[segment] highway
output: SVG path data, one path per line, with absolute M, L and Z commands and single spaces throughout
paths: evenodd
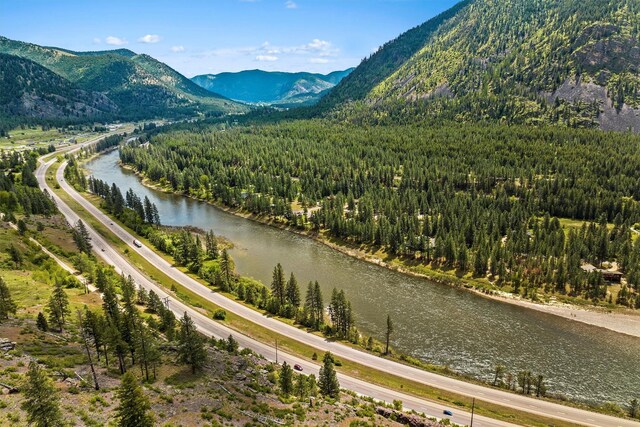
M 341 359 L 347 359 L 370 367 L 437 388 L 491 402 L 515 409 L 588 426 L 640 426 L 640 423 L 608 416 L 462 381 L 421 370 L 354 349 L 338 342 L 332 342 L 264 315 L 218 294 L 175 268 L 163 258 L 144 245 L 140 248 L 133 245 L 134 236 L 115 223 L 64 181 L 63 176 L 64 163 L 56 172 L 57 181 L 65 192 L 106 227 L 128 244 L 130 249 L 138 253 L 176 282 L 228 311 L 292 339 L 325 351 L 330 351 Z M 129 275 L 140 285 L 155 292 L 162 298 L 167 297 L 171 298 L 170 307 L 179 317 L 186 311 L 193 318 L 201 332 L 221 338 L 233 334 L 238 340 L 241 346 L 252 350 L 271 360 L 275 360 L 275 349 L 271 346 L 255 341 L 232 330 L 174 299 L 140 272 L 115 250 L 91 227 L 87 227 L 97 254 L 119 272 Z M 431 416 L 442 417 L 442 411 L 447 408 L 453 411 L 452 421 L 461 425 L 470 424 L 470 414 L 451 407 L 447 407 L 392 390 L 377 386 L 349 376 L 338 375 L 342 387 L 373 398 L 386 401 L 401 400 L 405 408 L 423 412 Z M 46 181 L 46 171 L 56 160 L 52 159 L 39 166 L 36 176 L 42 189 L 46 189 L 54 198 L 61 212 L 71 224 L 77 222 L 79 216 L 53 192 Z M 280 351 L 279 360 L 302 365 L 306 373 L 317 373 L 319 366 Z M 476 415 L 474 419 L 474 426 L 506 426 L 511 424 Z

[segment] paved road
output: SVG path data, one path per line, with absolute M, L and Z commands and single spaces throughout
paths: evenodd
M 394 375 L 460 394 L 499 404 L 516 409 L 589 426 L 640 426 L 637 422 L 620 419 L 515 394 L 438 375 L 369 354 L 306 332 L 266 316 L 216 293 L 175 268 L 164 259 L 146 246 L 139 248 L 133 245 L 134 237 L 85 199 L 63 180 L 61 167 L 56 174 L 57 179 L 64 191 L 127 244 L 172 279 L 199 295 L 227 310 L 281 334 L 324 351 L 330 351 L 338 357 L 354 361 Z M 356 392 L 389 402 L 395 399 L 403 400 L 405 407 L 436 416 L 441 416 L 444 406 L 429 402 L 345 376 L 340 376 L 341 385 Z M 93 230 L 90 231 L 94 246 L 101 257 L 120 271 L 131 275 L 136 282 L 164 297 L 166 293 L 137 270 L 125 259 L 109 246 L 107 242 Z M 226 337 L 232 332 L 228 329 L 177 301 L 172 300 L 171 307 L 176 313 L 190 312 L 203 332 L 219 337 Z M 239 343 L 273 360 L 275 356 L 273 348 L 242 336 Z M 283 355 L 281 359 L 302 365 L 306 372 L 317 372 L 317 366 L 289 355 Z M 59 208 L 71 223 L 77 222 L 78 216 L 55 195 Z M 39 167 L 36 175 L 42 188 L 48 188 L 45 178 L 46 170 L 53 160 Z M 476 416 L 473 423 L 477 426 L 495 426 L 508 424 Z M 453 408 L 455 416 L 452 421 L 461 424 L 469 424 L 469 415 Z

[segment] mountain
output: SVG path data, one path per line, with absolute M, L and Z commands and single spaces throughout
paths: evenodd
M 640 46 L 638 39 L 640 24 L 640 3 L 636 0 L 469 0 L 409 31 L 383 46 L 359 66 L 320 102 L 319 107 L 326 110 L 338 107 L 356 114 L 381 117 L 441 117 L 457 120 L 498 120 L 509 123 L 557 123 L 569 126 L 597 127 L 615 130 L 640 129 Z
M 0 52 L 28 59 L 52 71 L 78 89 L 89 92 L 99 92 L 108 98 L 116 107 L 115 116 L 120 118 L 135 119 L 162 116 L 190 116 L 198 113 L 215 114 L 246 111 L 247 107 L 217 94 L 203 90 L 188 79 L 168 66 L 146 55 L 140 55 L 126 49 L 92 52 L 77 52 L 54 47 L 45 47 L 0 37 Z
M 294 73 L 280 72 L 270 72 L 259 70 L 250 70 L 234 73 L 206 74 L 193 77 L 192 81 L 209 91 L 221 94 L 228 98 L 248 103 L 276 105 L 282 106 L 307 105 L 315 103 L 321 96 L 347 76 L 354 69 L 349 69 L 342 71 L 336 71 L 326 75 L 303 72 Z
M 46 68 L 30 60 L 12 55 L 0 54 L 0 115 L 9 116 L 22 116 L 38 118 L 69 118 L 104 117 L 113 115 L 117 110 L 117 106 L 101 93 L 77 89 L 72 83 Z

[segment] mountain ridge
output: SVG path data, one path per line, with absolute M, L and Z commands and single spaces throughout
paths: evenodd
M 46 68 L 72 84 L 78 89 L 90 92 L 100 92 L 117 106 L 114 117 L 129 119 L 136 119 L 158 117 L 185 117 L 200 114 L 212 114 L 235 113 L 247 111 L 247 107 L 224 97 L 201 89 L 184 76 L 167 65 L 144 54 L 138 54 L 127 49 L 120 49 L 104 51 L 77 52 L 61 48 L 40 46 L 35 44 L 11 40 L 5 37 L 0 37 L 0 52 L 28 59 Z
M 256 69 L 237 72 L 226 72 L 215 74 L 198 75 L 191 78 L 192 81 L 205 89 L 221 94 L 229 98 L 244 102 L 256 104 L 281 105 L 309 105 L 314 103 L 325 93 L 351 72 L 352 68 L 324 74 L 305 72 L 283 72 L 277 71 L 273 72 Z
M 546 0 L 468 0 L 404 33 L 386 44 L 362 63 L 317 105 L 322 111 L 341 110 L 343 117 L 357 116 L 385 120 L 389 117 L 444 118 L 457 121 L 497 121 L 535 125 L 551 123 L 574 127 L 598 127 L 608 130 L 640 130 L 640 45 L 638 38 L 640 23 L 640 3 L 636 0 L 568 0 L 561 2 Z

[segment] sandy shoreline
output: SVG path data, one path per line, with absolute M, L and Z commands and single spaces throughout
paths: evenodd
M 640 312 L 622 308 L 613 311 L 603 308 L 591 306 L 586 307 L 562 303 L 539 303 L 523 299 L 518 296 L 508 293 L 502 293 L 486 294 L 472 287 L 461 287 L 480 296 L 501 302 L 515 305 L 590 325 L 603 328 L 615 332 L 640 338 Z M 404 274 L 454 286 L 458 286 L 464 282 L 458 278 L 459 284 L 449 282 L 427 274 L 420 274 L 405 268 L 390 264 L 378 258 L 373 257 L 360 250 L 343 246 L 326 240 L 317 234 L 299 230 L 289 226 L 251 214 L 208 201 L 181 194 L 179 195 L 206 203 L 228 213 L 310 238 L 346 255 L 396 271 Z M 150 181 L 128 165 L 124 165 L 119 162 L 121 167 L 135 173 L 143 184 L 149 188 L 166 193 L 172 193 Z

